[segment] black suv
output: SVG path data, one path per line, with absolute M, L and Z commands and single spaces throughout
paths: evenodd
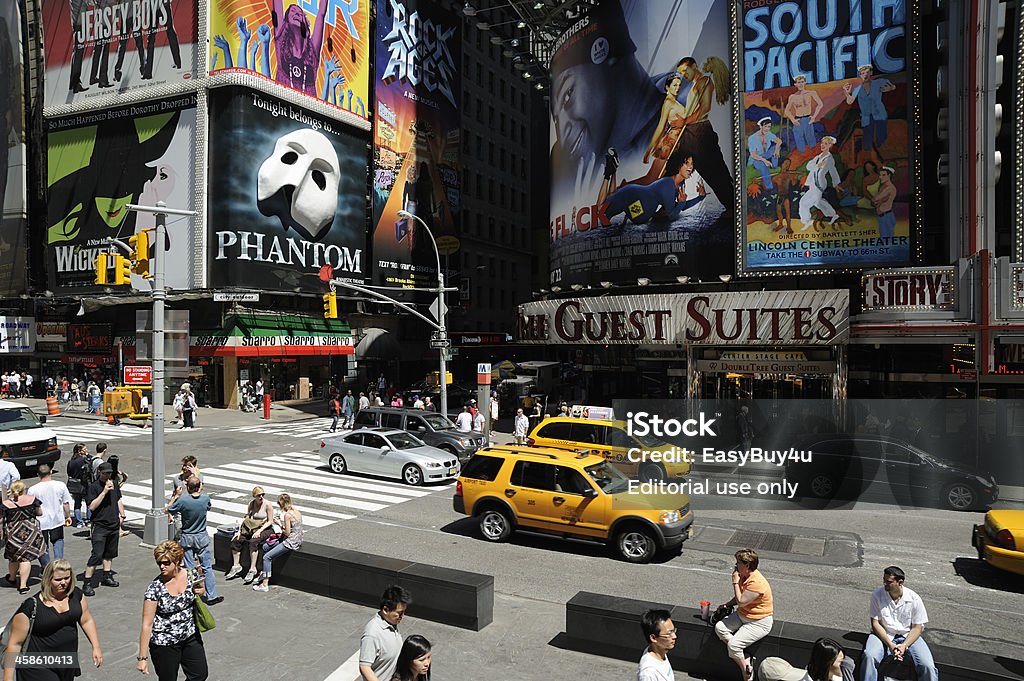
M 413 434 L 428 444 L 456 455 L 463 461 L 472 456 L 478 449 L 489 446 L 483 434 L 459 432 L 451 420 L 440 414 L 417 409 L 393 407 L 368 407 L 358 412 L 355 421 L 356 427 L 379 427 L 399 429 Z

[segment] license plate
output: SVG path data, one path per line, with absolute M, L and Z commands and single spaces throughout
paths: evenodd
M 456 467 L 450 467 L 448 470 L 448 474 L 450 475 L 454 475 L 456 473 L 457 469 Z
M 25 462 L 26 467 L 27 466 L 31 466 L 36 465 L 38 460 L 36 459 L 30 459 Z

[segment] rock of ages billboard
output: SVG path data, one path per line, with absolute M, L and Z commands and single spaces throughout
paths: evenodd
M 907 3 L 903 0 L 806 0 L 783 2 L 756 0 L 741 3 L 743 80 L 741 133 L 743 152 L 744 239 L 740 245 L 746 270 L 835 267 L 903 264 L 909 262 L 912 193 L 911 104 L 909 86 Z
M 213 0 L 210 4 L 210 72 L 237 69 L 252 71 L 285 86 L 339 107 L 367 120 L 370 47 L 372 37 L 369 26 L 371 0 Z
M 104 243 L 109 236 L 125 241 L 139 231 L 155 227 L 154 215 L 127 211 L 127 204 L 155 205 L 159 200 L 174 208 L 194 210 L 195 198 L 194 184 L 196 109 L 196 96 L 191 95 L 48 120 L 47 145 L 48 192 L 45 242 L 51 286 L 61 289 L 94 287 L 96 256 L 102 251 L 114 252 L 117 248 Z M 190 288 L 193 284 L 194 245 L 191 218 L 168 217 L 165 245 L 166 285 L 175 288 Z M 132 274 L 132 287 L 149 291 L 152 282 Z
M 43 0 L 42 5 L 46 52 L 45 106 L 54 106 L 87 102 L 91 98 L 189 79 L 196 75 L 196 34 L 197 0 Z
M 0 296 L 16 296 L 26 291 L 26 235 L 27 223 L 25 117 L 24 106 L 21 13 L 17 2 L 0 3 L 0 116 L 6 123 L 4 139 L 0 140 Z
M 641 271 L 648 278 L 672 280 L 679 275 L 716 275 L 732 271 L 734 186 L 731 167 L 732 135 L 729 4 L 728 0 L 679 0 L 675 3 L 603 1 L 563 33 L 557 41 L 551 64 L 552 86 L 550 100 L 552 122 L 550 248 L 551 284 L 559 285 L 634 280 Z
M 454 57 L 461 53 L 459 21 L 433 2 L 409 0 L 377 0 L 376 113 L 374 128 L 373 254 L 375 283 L 410 287 L 435 284 L 437 264 L 431 240 L 415 219 L 399 217 L 398 211 L 407 211 L 426 222 L 447 257 L 457 251 L 461 204 L 460 163 L 460 124 L 459 101 L 462 81 Z
M 367 204 L 365 193 L 368 141 L 353 134 L 348 126 L 252 90 L 230 87 L 211 90 L 212 121 L 208 253 L 209 280 L 212 287 L 240 287 L 274 291 L 324 291 L 326 285 L 318 278 L 321 267 L 331 265 L 335 277 L 360 282 L 364 280 Z

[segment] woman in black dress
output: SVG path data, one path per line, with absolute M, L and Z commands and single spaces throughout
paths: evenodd
M 78 650 L 78 636 L 76 625 L 81 627 L 92 647 L 92 662 L 98 669 L 103 660 L 96 624 L 90 613 L 86 598 L 80 589 L 76 588 L 72 565 L 67 559 L 57 559 L 48 563 L 43 573 L 40 593 L 26 600 L 18 610 L 11 624 L 11 636 L 5 651 L 7 664 L 3 673 L 3 681 L 56 681 L 70 681 L 81 674 L 80 668 L 54 668 L 48 669 L 22 666 L 15 670 L 13 656 L 17 654 L 51 654 L 66 653 Z M 31 623 L 33 609 L 35 613 L 35 622 Z M 29 640 L 29 630 L 31 625 L 31 636 Z

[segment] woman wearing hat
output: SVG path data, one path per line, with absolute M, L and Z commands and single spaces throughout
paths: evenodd
M 759 678 L 763 681 L 853 681 L 855 668 L 853 659 L 845 656 L 839 643 L 830 638 L 819 638 L 813 645 L 810 660 L 806 670 L 793 667 L 786 660 L 777 657 L 765 658 L 759 669 Z

